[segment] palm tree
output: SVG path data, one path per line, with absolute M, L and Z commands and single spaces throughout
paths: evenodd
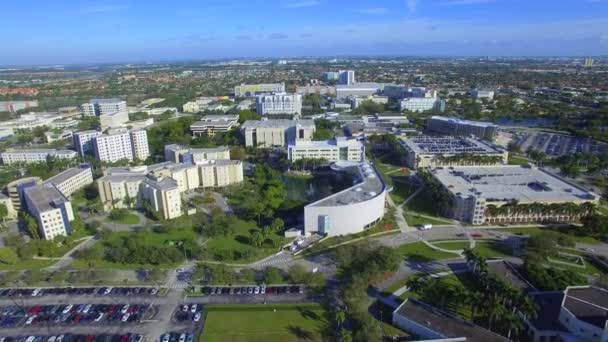
M 488 318 L 488 330 L 492 331 L 492 323 L 500 319 L 505 313 L 505 309 L 503 305 L 502 306 L 502 301 L 500 297 L 494 296 L 490 302 L 486 303 L 486 314 Z
M 501 322 L 507 332 L 507 338 L 510 339 L 512 333 L 519 334 L 519 333 L 523 327 L 522 319 L 515 314 L 513 313 L 508 313 L 503 317 L 501 318 Z

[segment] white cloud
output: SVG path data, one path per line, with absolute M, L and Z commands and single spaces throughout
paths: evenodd
M 320 2 L 316 0 L 309 0 L 307 1 L 289 2 L 283 7 L 286 8 L 292 9 L 297 8 L 303 8 L 316 6 L 320 4 Z
M 363 14 L 367 14 L 374 15 L 384 14 L 388 12 L 386 8 L 382 7 L 377 7 L 375 8 L 368 8 L 356 10 L 356 12 Z

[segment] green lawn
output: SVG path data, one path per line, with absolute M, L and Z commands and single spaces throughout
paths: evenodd
M 47 267 L 51 265 L 57 261 L 49 260 L 42 260 L 30 259 L 32 260 L 18 261 L 13 264 L 0 263 L 0 271 L 26 270 L 39 269 Z
M 452 253 L 448 253 L 434 250 L 426 245 L 422 242 L 415 242 L 417 243 L 406 244 L 399 247 L 397 249 L 401 255 L 411 261 L 423 262 L 430 261 L 434 261 L 446 259 L 458 258 L 458 255 Z
M 515 155 L 511 153 L 510 152 L 508 160 L 508 164 L 513 165 L 524 165 L 529 163 L 529 161 L 526 157 Z
M 419 184 L 411 184 L 408 177 L 395 177 L 393 180 L 393 190 L 390 195 L 395 203 L 399 204 L 403 202 L 419 188 Z
M 234 225 L 235 232 L 234 235 L 214 237 L 210 239 L 208 243 L 204 246 L 209 258 L 220 261 L 246 263 L 255 261 L 278 252 L 279 248 L 290 240 L 276 234 L 271 238 L 278 242 L 278 247 L 273 246 L 268 240 L 260 247 L 255 247 L 250 244 L 251 232 L 257 229 L 256 223 L 252 221 L 237 220 Z
M 594 238 L 589 236 L 577 235 L 578 232 L 575 226 L 559 228 L 553 228 L 539 227 L 534 226 L 534 227 L 508 228 L 503 228 L 495 230 L 497 231 L 505 231 L 513 233 L 519 235 L 523 235 L 536 236 L 540 234 L 544 231 L 555 231 L 563 233 L 567 235 L 576 241 L 576 242 L 590 244 L 600 244 L 601 242 Z
M 129 213 L 123 217 L 118 220 L 113 220 L 109 217 L 105 220 L 106 222 L 119 224 L 134 225 L 138 224 L 139 222 L 139 217 L 133 213 Z
M 450 224 L 451 222 L 438 219 L 438 218 L 432 219 L 434 218 L 429 218 L 421 216 L 418 213 L 410 211 L 405 211 L 404 214 L 404 219 L 405 217 L 407 223 L 411 226 L 415 226 L 427 224 L 440 225 Z
M 324 310 L 321 306 L 314 304 L 302 304 L 298 305 L 208 305 L 203 331 L 199 339 L 200 342 L 222 342 L 226 341 L 237 342 L 267 342 L 314 341 L 323 341 L 325 333 L 329 324 Z
M 405 207 L 406 212 L 414 212 L 434 217 L 440 216 L 439 211 L 433 200 L 429 191 L 424 190 L 419 193 L 406 204 Z
M 490 241 L 477 241 L 474 250 L 484 257 L 489 258 L 493 257 L 496 258 L 500 258 L 510 256 L 512 256 L 512 249 L 510 246 L 496 242 Z M 459 242 L 455 241 L 453 242 L 431 242 L 435 245 L 442 248 L 452 250 L 461 250 L 465 249 L 469 247 L 469 242 L 465 241 Z
M 192 241 L 196 241 L 198 237 L 196 233 L 188 229 L 182 229 L 178 230 L 170 230 L 160 233 L 144 230 L 136 232 L 115 232 L 109 235 L 108 240 L 101 240 L 90 248 L 103 248 L 103 242 L 114 243 L 123 238 L 136 239 L 144 246 L 153 247 L 166 245 L 175 242 L 188 240 Z M 160 266 L 140 264 L 129 264 L 115 263 L 100 259 L 92 262 L 95 268 L 130 269 L 134 269 L 150 267 L 167 268 L 175 266 L 184 260 L 174 263 L 169 263 Z M 71 266 L 78 269 L 88 269 L 89 265 L 85 260 L 76 259 L 72 262 Z

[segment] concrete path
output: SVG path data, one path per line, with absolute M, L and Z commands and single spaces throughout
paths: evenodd
M 55 271 L 62 268 L 69 266 L 73 262 L 74 258 L 73 256 L 77 251 L 82 250 L 89 248 L 96 243 L 95 236 L 90 236 L 83 239 L 83 241 L 66 253 L 53 264 L 43 269 L 49 271 Z

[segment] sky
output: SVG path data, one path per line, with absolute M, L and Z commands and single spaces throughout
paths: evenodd
M 608 0 L 171 0 L 36 0 L 22 1 L 2 0 L 0 7 L 2 29 L 0 55 L 0 65 L 37 65 L 130 62 L 147 62 L 233 58 L 324 56 L 332 57 L 349 56 L 585 56 L 608 55 Z

